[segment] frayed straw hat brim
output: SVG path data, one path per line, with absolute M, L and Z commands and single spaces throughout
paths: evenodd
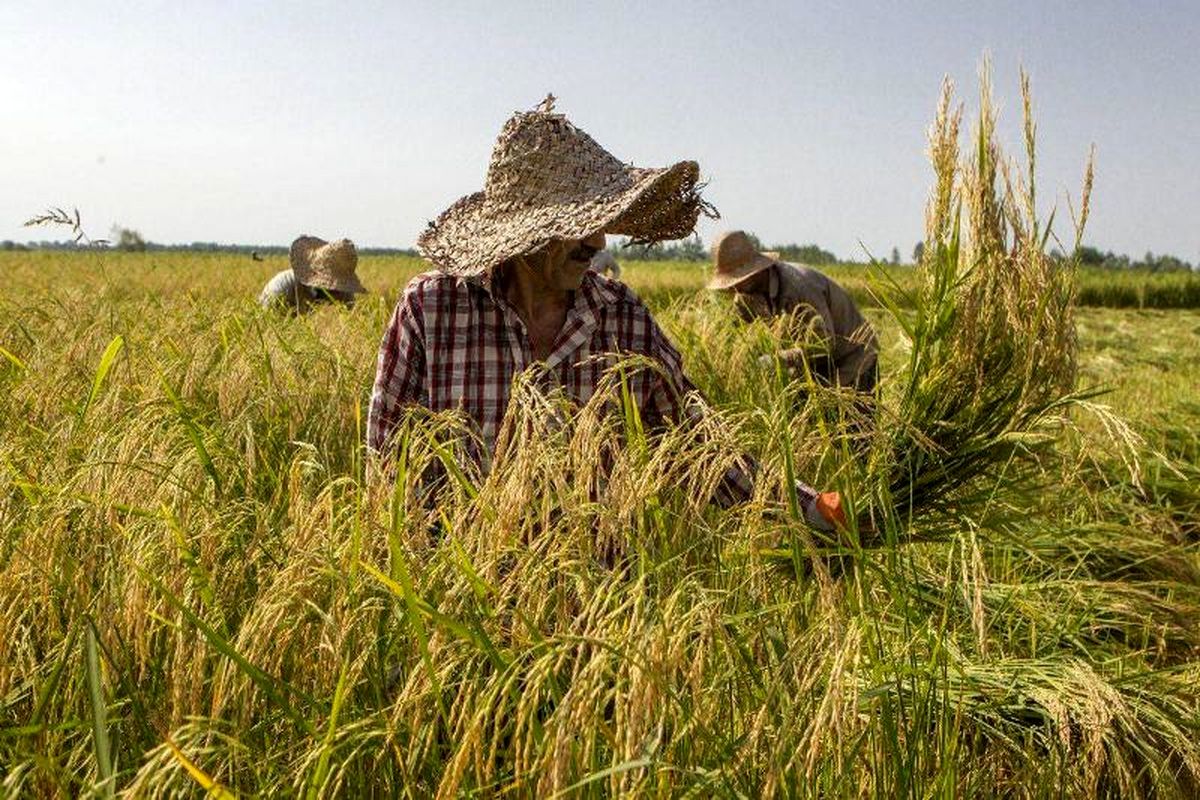
M 731 271 L 715 273 L 707 285 L 707 289 L 716 291 L 732 289 L 755 275 L 777 263 L 778 259 L 770 256 L 778 254 L 758 253 L 750 262 Z
M 680 238 L 691 233 L 704 206 L 698 192 L 698 165 L 692 161 L 681 161 L 667 168 L 647 169 L 628 167 L 608 180 L 609 187 L 584 200 L 570 199 L 508 210 L 491 209 L 484 191 L 463 197 L 438 217 L 417 240 L 420 252 L 446 273 L 463 276 L 478 275 L 509 259 L 538 252 L 551 241 L 581 239 L 597 232 L 627 236 L 636 241 L 658 241 Z
M 357 254 L 353 244 L 346 239 L 331 244 L 317 237 L 303 236 L 294 241 L 289 254 L 290 264 L 297 281 L 301 284 L 312 288 L 354 294 L 363 293 L 367 291 L 356 274 Z

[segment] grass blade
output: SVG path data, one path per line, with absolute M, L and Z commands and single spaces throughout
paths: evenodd
M 117 357 L 124 346 L 124 340 L 122 335 L 118 334 L 110 342 L 103 353 L 97 367 L 89 393 L 79 410 L 77 417 L 77 422 L 82 422 L 91 406 L 99 395 L 106 379 Z
M 172 755 L 200 786 L 205 789 L 209 796 L 222 800 L 236 800 L 237 795 L 224 788 L 187 757 L 176 744 L 168 738 L 164 741 Z
M 107 713 L 100 673 L 100 663 L 94 628 L 90 624 L 86 632 L 86 674 L 91 708 L 93 741 L 98 774 L 104 797 L 114 797 L 114 774 L 107 720 Z
M 0 356 L 2 356 L 20 371 L 24 372 L 28 369 L 24 362 L 14 354 L 0 345 Z
M 328 776 L 330 759 L 333 751 L 333 742 L 337 732 L 337 723 L 348 686 L 348 675 L 347 662 L 343 661 L 339 673 L 338 681 L 335 689 L 325 733 L 321 747 L 321 751 L 316 769 L 309 782 L 307 797 L 314 799 L 320 796 L 321 788 L 324 784 Z
M 205 444 L 200 430 L 187 409 L 178 393 L 172 388 L 164 375 L 159 374 L 160 383 L 166 395 L 173 405 L 197 456 L 203 468 L 213 482 L 214 488 L 219 497 L 222 493 L 222 483 L 220 475 L 210 454 Z

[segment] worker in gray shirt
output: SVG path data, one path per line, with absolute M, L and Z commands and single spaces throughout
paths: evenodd
M 272 276 L 259 295 L 259 304 L 266 308 L 278 308 L 296 314 L 306 313 L 319 303 L 335 302 L 348 307 L 353 306 L 356 295 L 366 291 L 356 275 L 357 253 L 355 246 L 350 240 L 342 239 L 331 243 L 317 237 L 305 235 L 298 238 L 292 243 L 289 254 L 291 267 Z
M 776 253 L 759 253 L 749 237 L 741 230 L 720 235 L 712 247 L 715 271 L 707 287 L 712 290 L 734 292 L 740 312 L 748 319 L 793 315 L 820 339 L 820 348 L 791 348 L 778 354 L 779 360 L 795 374 L 806 369 L 824 383 L 854 388 L 863 392 L 873 391 L 877 378 L 877 340 L 874 332 L 846 291 L 830 278 L 812 267 L 781 261 Z
M 619 280 L 621 275 L 621 267 L 610 251 L 606 250 L 599 250 L 591 260 L 589 268 L 599 274 L 615 279 Z

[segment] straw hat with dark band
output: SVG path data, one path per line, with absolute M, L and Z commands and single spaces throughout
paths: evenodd
M 349 293 L 363 293 L 367 291 L 356 276 L 357 254 L 355 246 L 349 239 L 343 239 L 330 243 L 317 237 L 305 235 L 298 238 L 292 243 L 290 250 L 290 263 L 297 281 L 302 285 L 314 288 Z
M 712 252 L 714 263 L 714 273 L 707 287 L 712 290 L 723 290 L 735 288 L 739 284 L 779 261 L 780 254 L 776 252 L 758 252 L 745 232 L 741 231 L 732 231 L 721 234 L 712 245 Z
M 650 242 L 681 238 L 692 232 L 700 212 L 715 216 L 715 210 L 701 198 L 697 162 L 684 160 L 666 168 L 641 168 L 625 165 L 562 115 L 553 113 L 553 97 L 549 97 L 537 110 L 516 113 L 504 126 L 494 148 L 483 191 L 463 197 L 432 222 L 416 242 L 421 253 L 446 273 L 463 276 L 482 274 L 506 260 L 539 251 L 551 241 L 581 239 L 598 232 L 630 236 L 633 241 Z

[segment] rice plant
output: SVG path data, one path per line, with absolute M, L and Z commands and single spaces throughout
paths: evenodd
M 1005 159 L 996 140 L 989 66 L 981 71 L 980 108 L 968 151 L 959 161 L 961 110 L 954 109 L 950 82 L 945 83 L 929 142 L 936 183 L 927 210 L 925 256 L 918 269 L 922 283 L 908 304 L 892 299 L 904 290 L 885 284 L 880 295 L 908 341 L 908 363 L 899 377 L 898 421 L 886 453 L 894 458 L 882 500 L 903 515 L 964 502 L 963 491 L 970 492 L 981 477 L 1001 481 L 1021 481 L 1022 466 L 1041 446 L 1055 442 L 1046 429 L 1058 426 L 1081 395 L 1075 394 L 1076 348 L 1074 319 L 1075 263 L 1052 260 L 1044 250 L 1054 230 L 1038 218 L 1036 203 L 1036 141 L 1029 81 L 1023 73 L 1025 171 Z M 1090 195 L 1092 164 L 1087 162 L 1076 242 L 1082 237 Z

